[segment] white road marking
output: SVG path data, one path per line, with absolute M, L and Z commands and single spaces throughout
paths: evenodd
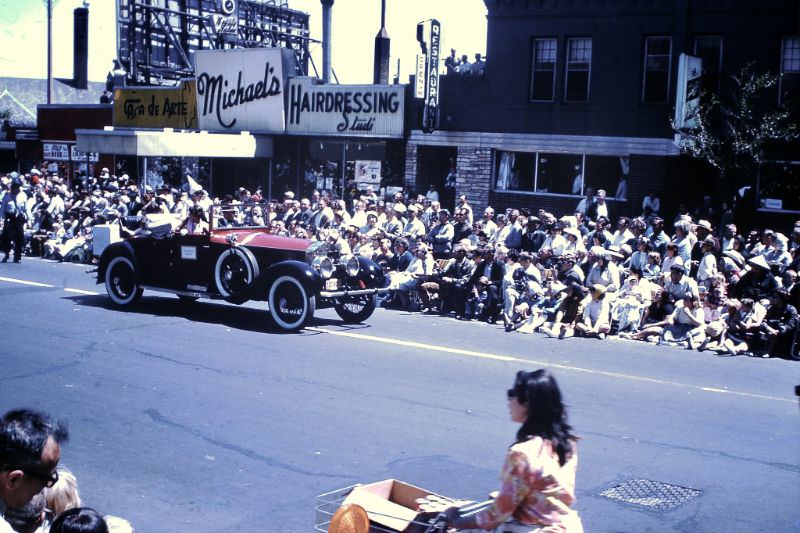
M 337 331 L 324 328 L 309 327 L 305 330 L 336 336 L 381 343 L 416 348 L 424 350 L 505 362 L 513 362 L 555 368 L 568 371 L 599 375 L 621 379 L 644 382 L 716 393 L 730 394 L 737 396 L 792 403 L 797 400 L 717 388 L 698 386 L 646 377 L 591 369 L 521 358 L 513 356 L 483 352 L 417 342 L 343 331 Z M 0 281 L 40 287 L 56 288 L 52 285 L 13 278 L 0 277 Z M 89 295 L 98 295 L 99 293 L 80 289 L 64 288 L 66 292 Z
M 568 371 L 598 375 L 615 378 L 703 391 L 708 392 L 721 393 L 744 397 L 792 403 L 797 400 L 723 389 L 699 386 L 647 377 L 585 368 L 529 359 L 506 355 L 489 353 L 389 338 L 344 331 L 336 331 L 325 328 L 307 327 L 306 330 L 338 336 L 387 344 L 417 348 L 425 350 L 506 362 L 514 362 L 527 365 L 531 364 L 542 367 L 548 367 Z
M 63 290 L 66 292 L 85 295 L 99 295 L 100 293 L 93 291 L 71 288 L 64 288 Z
M 47 284 L 17 279 L 14 278 L 0 277 L 0 281 L 5 281 L 10 283 L 14 283 L 31 286 L 53 288 L 56 286 Z

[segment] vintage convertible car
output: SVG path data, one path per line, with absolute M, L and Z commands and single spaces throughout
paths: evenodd
M 165 223 L 156 227 L 142 236 L 134 236 L 110 245 L 103 250 L 97 270 L 97 284 L 104 283 L 111 301 L 118 306 L 128 306 L 137 302 L 145 289 L 174 293 L 183 301 L 190 302 L 202 298 L 219 299 L 238 304 L 251 300 L 267 301 L 270 317 L 279 328 L 289 331 L 298 330 L 311 321 L 316 309 L 333 307 L 345 323 L 362 322 L 371 316 L 376 307 L 377 294 L 384 291 L 384 275 L 380 266 L 369 259 L 357 256 L 338 257 L 327 242 L 272 235 L 267 227 L 214 227 L 212 215 L 211 228 L 206 234 L 186 234 Z

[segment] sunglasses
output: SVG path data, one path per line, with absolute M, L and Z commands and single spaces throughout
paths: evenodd
M 59 480 L 59 476 L 57 470 L 55 470 L 49 474 L 41 474 L 29 468 L 21 467 L 8 466 L 2 469 L 5 470 L 20 470 L 27 476 L 34 478 L 40 481 L 45 487 L 50 488 Z
M 518 397 L 518 392 L 516 389 L 512 388 L 507 390 L 507 396 L 510 400 L 510 398 Z

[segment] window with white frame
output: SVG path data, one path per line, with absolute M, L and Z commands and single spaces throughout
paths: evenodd
M 592 55 L 592 38 L 570 38 L 567 42 L 567 53 L 565 83 L 565 102 L 587 102 L 589 99 L 589 91 Z
M 515 152 L 498 150 L 496 153 L 494 190 L 500 192 L 532 193 L 561 195 L 579 197 L 585 194 L 587 188 L 604 189 L 609 197 L 614 197 L 618 191 L 626 189 L 626 182 L 621 189 L 620 183 L 628 178 L 629 158 L 625 157 L 543 152 Z
M 668 36 L 652 36 L 645 39 L 643 84 L 642 99 L 643 103 L 667 103 L 669 96 L 670 73 L 671 67 L 671 46 L 672 38 Z
M 722 60 L 722 37 L 710 35 L 695 36 L 694 49 L 694 55 L 702 59 L 702 76 L 701 83 L 702 89 L 709 92 L 718 93 L 719 89 Z
M 495 165 L 496 170 L 494 187 L 495 191 L 581 195 L 583 186 L 583 154 L 567 154 L 536 152 L 514 152 L 497 150 Z
M 531 88 L 531 101 L 539 101 L 552 102 L 554 99 L 555 78 L 557 55 L 557 39 L 553 38 L 538 38 L 533 40 L 533 58 Z
M 781 66 L 780 93 L 780 100 L 784 101 L 789 94 L 796 94 L 800 89 L 800 36 L 788 36 L 783 38 L 780 64 Z

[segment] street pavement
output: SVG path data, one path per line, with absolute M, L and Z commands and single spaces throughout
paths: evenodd
M 27 405 L 68 420 L 72 437 L 62 452 L 62 464 L 75 471 L 85 505 L 132 520 L 137 532 L 186 531 L 314 531 L 316 494 L 354 484 L 394 478 L 452 497 L 481 499 L 497 488 L 499 468 L 517 429 L 508 416 L 505 393 L 518 369 L 550 368 L 560 382 L 576 433 L 581 436 L 576 505 L 587 532 L 777 532 L 800 531 L 800 412 L 793 388 L 800 383 L 800 363 L 708 354 L 625 341 L 576 339 L 558 340 L 503 331 L 497 326 L 381 309 L 364 325 L 344 326 L 332 310 L 319 311 L 314 326 L 298 334 L 281 334 L 270 328 L 262 305 L 237 306 L 205 300 L 187 306 L 171 295 L 147 292 L 139 305 L 127 311 L 114 308 L 85 266 L 26 259 L 21 265 L 0 264 L 0 359 L 0 411 Z M 602 495 L 631 483 L 653 489 L 651 482 L 667 484 L 667 496 L 643 490 L 636 501 L 617 501 Z

